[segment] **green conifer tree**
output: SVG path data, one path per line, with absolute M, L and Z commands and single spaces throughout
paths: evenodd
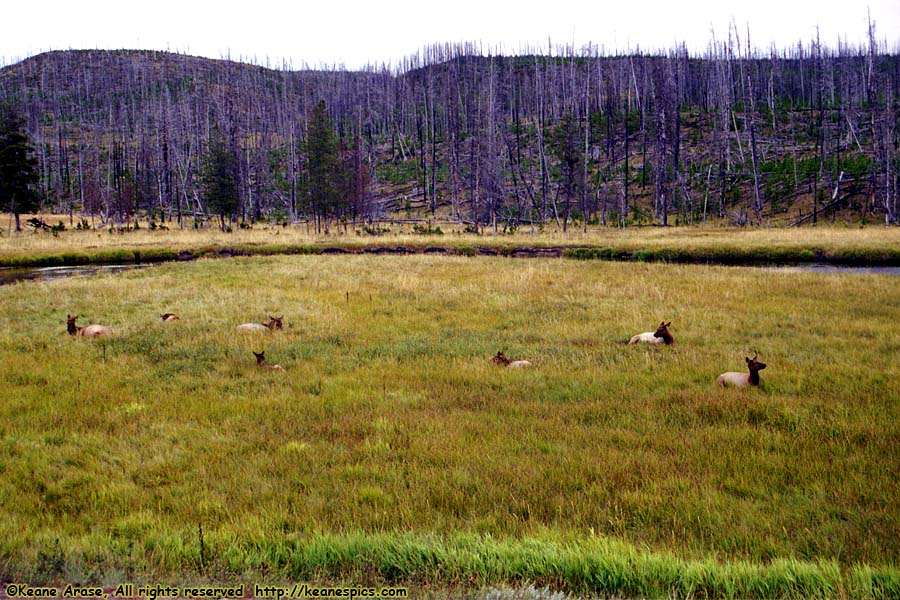
M 306 166 L 304 193 L 308 209 L 315 218 L 317 230 L 321 229 L 322 224 L 332 217 L 339 217 L 344 211 L 341 200 L 341 182 L 342 170 L 338 152 L 339 146 L 324 100 L 316 105 L 309 119 L 305 146 Z
M 207 209 L 219 216 L 221 230 L 226 231 L 226 216 L 230 222 L 232 216 L 236 214 L 239 203 L 239 192 L 238 181 L 239 164 L 237 154 L 219 130 L 214 130 L 211 136 L 208 150 L 204 156 L 201 175 L 202 188 Z
M 7 103 L 0 105 L 0 209 L 13 215 L 15 219 L 15 231 L 21 231 L 20 214 L 36 211 L 39 205 L 38 186 L 39 182 L 38 165 L 27 133 L 24 127 L 24 120 L 11 105 Z

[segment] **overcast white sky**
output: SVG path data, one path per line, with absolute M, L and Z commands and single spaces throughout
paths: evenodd
M 216 58 L 227 57 L 276 66 L 287 60 L 294 68 L 339 65 L 354 69 L 369 64 L 394 63 L 432 43 L 474 41 L 512 55 L 527 46 L 576 43 L 577 49 L 590 42 L 609 52 L 639 48 L 646 50 L 668 49 L 683 41 L 694 54 L 704 51 L 713 34 L 724 39 L 731 21 L 736 23 L 743 39 L 749 25 L 752 46 L 765 50 L 774 42 L 780 49 L 813 39 L 818 25 L 822 41 L 835 48 L 839 37 L 858 44 L 866 37 L 867 7 L 877 25 L 876 37 L 894 51 L 900 48 L 900 0 L 837 1 L 831 0 L 745 0 L 741 2 L 708 0 L 543 0 L 496 1 L 488 0 L 372 0 L 368 1 L 300 0 L 202 0 L 27 0 L 4 3 L 0 10 L 0 64 L 7 64 L 47 50 L 133 48 L 167 50 Z

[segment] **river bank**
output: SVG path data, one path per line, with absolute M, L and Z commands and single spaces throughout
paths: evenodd
M 478 244 L 464 243 L 439 244 L 427 241 L 397 243 L 373 242 L 367 244 L 339 242 L 308 244 L 222 244 L 187 247 L 128 247 L 40 253 L 8 252 L 0 257 L 0 267 L 50 267 L 139 263 L 153 263 L 239 256 L 258 256 L 328 254 L 372 254 L 376 255 L 431 254 L 471 256 L 502 256 L 514 258 L 568 258 L 582 260 L 603 260 L 759 266 L 768 265 L 808 265 L 815 264 L 864 267 L 900 267 L 900 245 L 894 248 L 876 247 L 835 248 L 808 246 L 776 247 L 739 247 L 728 244 L 697 247 L 693 246 L 549 245 L 538 244 L 528 245 L 491 242 Z

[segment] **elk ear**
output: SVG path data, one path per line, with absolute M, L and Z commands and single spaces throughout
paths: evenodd
M 671 321 L 669 322 L 668 322 L 664 325 L 667 327 L 669 327 L 671 325 Z
M 745 360 L 747 364 L 750 364 L 751 363 L 751 359 L 749 357 L 745 357 Z

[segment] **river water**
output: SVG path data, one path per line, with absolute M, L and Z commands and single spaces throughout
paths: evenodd
M 867 267 L 845 266 L 817 263 L 802 265 L 778 266 L 760 267 L 764 269 L 791 272 L 806 272 L 828 274 L 871 274 L 900 276 L 900 267 Z
M 28 267 L 24 268 L 12 267 L 0 268 L 0 285 L 10 284 L 22 281 L 36 280 L 41 281 L 50 281 L 63 278 L 92 276 L 102 273 L 114 273 L 147 267 L 152 265 L 147 263 L 131 263 L 127 264 L 93 265 L 46 267 Z
M 144 268 L 160 263 L 130 263 L 126 264 L 92 265 L 23 268 L 9 267 L 0 268 L 0 286 L 28 280 L 48 281 L 70 277 L 81 277 L 92 276 L 102 273 L 116 273 L 136 269 Z M 900 276 L 900 267 L 867 267 L 845 266 L 815 263 L 816 264 L 759 267 L 753 266 L 739 266 L 733 268 L 752 268 L 790 272 L 808 272 L 826 274 L 873 274 L 893 276 Z

